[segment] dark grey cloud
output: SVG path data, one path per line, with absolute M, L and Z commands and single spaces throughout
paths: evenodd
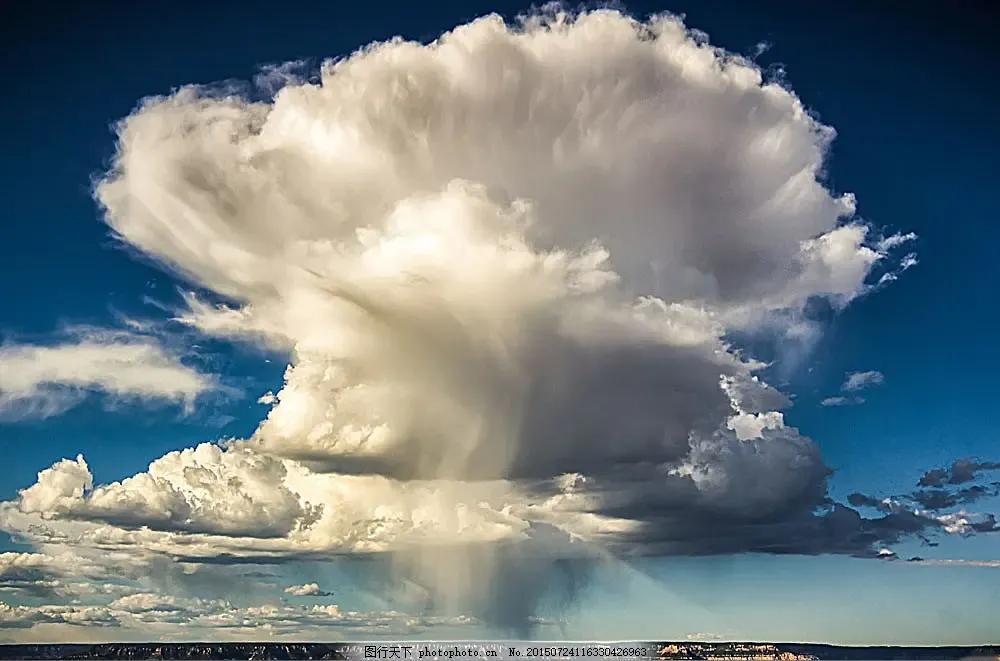
M 926 509 L 935 510 L 943 510 L 963 504 L 970 504 L 987 497 L 1000 495 L 1000 483 L 994 483 L 987 485 L 975 485 L 956 490 L 949 490 L 939 487 L 914 491 L 909 497 Z
M 979 472 L 986 471 L 1000 470 L 1000 462 L 982 462 L 971 459 L 957 459 L 949 467 L 936 468 L 928 471 L 920 478 L 919 486 L 941 486 L 945 484 L 950 484 L 954 485 L 966 483 L 975 480 Z
M 917 489 L 909 493 L 879 498 L 858 491 L 847 496 L 847 503 L 855 508 L 876 510 L 883 515 L 878 518 L 865 520 L 864 527 L 872 533 L 877 543 L 892 544 L 906 536 L 913 536 L 933 545 L 931 537 L 938 533 L 968 535 L 993 532 L 999 530 L 994 513 L 969 513 L 960 507 L 991 496 L 1000 495 L 1000 482 L 976 484 L 958 489 L 948 487 L 973 481 L 980 477 L 980 472 L 1000 469 L 1000 463 L 958 459 L 948 467 L 929 470 L 917 482 Z

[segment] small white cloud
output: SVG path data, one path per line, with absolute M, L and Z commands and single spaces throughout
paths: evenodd
M 719 641 L 723 640 L 723 636 L 714 633 L 702 632 L 697 632 L 695 633 L 690 633 L 685 636 L 686 640 L 694 642 L 704 642 Z
M 873 370 L 868 371 L 852 372 L 848 374 L 846 379 L 841 388 L 842 391 L 849 392 L 859 391 L 874 386 L 881 385 L 884 381 L 884 376 L 881 372 Z
M 69 508 L 93 488 L 93 477 L 83 456 L 79 454 L 75 460 L 64 459 L 39 472 L 35 484 L 21 491 L 19 503 L 21 511 L 30 512 L 38 511 L 47 512 L 63 511 Z
M 884 380 L 884 376 L 880 371 L 871 370 L 865 371 L 849 372 L 840 388 L 843 393 L 856 393 L 865 389 L 882 384 Z M 827 397 L 819 403 L 824 407 L 832 407 L 853 406 L 862 404 L 866 401 L 862 396 L 856 394 L 852 395 L 840 395 Z
M 308 596 L 332 596 L 331 592 L 323 591 L 316 582 L 299 585 L 288 586 L 284 591 L 288 594 L 301 597 Z

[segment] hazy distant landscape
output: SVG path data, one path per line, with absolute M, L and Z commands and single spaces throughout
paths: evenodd
M 243 643 L 175 643 L 169 644 L 145 643 L 0 645 L 0 659 L 297 659 L 336 659 L 397 658 L 389 655 L 399 652 L 398 645 L 366 645 L 362 643 L 277 643 L 247 642 Z M 656 657 L 630 657 L 636 658 L 685 659 L 741 659 L 794 661 L 817 660 L 855 660 L 878 661 L 903 660 L 1000 659 L 1000 646 L 963 646 L 929 647 L 881 646 L 857 647 L 794 643 L 726 642 L 711 643 L 696 642 L 656 642 L 640 644 L 656 651 Z M 516 658 L 506 654 L 507 643 L 488 643 L 502 650 L 499 658 Z M 419 658 L 419 649 L 426 643 L 412 643 L 411 658 Z M 384 652 L 383 656 L 366 656 L 366 646 L 373 655 Z M 387 647 L 396 647 L 393 653 L 387 652 Z M 568 657 L 537 657 L 538 658 L 574 658 Z

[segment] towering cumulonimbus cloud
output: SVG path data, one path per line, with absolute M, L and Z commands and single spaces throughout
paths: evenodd
M 676 462 L 688 453 L 690 434 L 711 435 L 733 409 L 719 379 L 746 379 L 754 366 L 726 348 L 723 333 L 822 295 L 842 305 L 863 291 L 865 278 L 881 254 L 865 244 L 866 226 L 841 222 L 854 210 L 851 196 L 833 197 L 817 180 L 831 131 L 811 118 L 791 92 L 763 82 L 759 70 L 693 39 L 675 19 L 661 18 L 644 25 L 610 11 L 576 17 L 532 18 L 519 30 L 492 16 L 457 29 L 430 46 L 395 41 L 371 46 L 347 59 L 324 64 L 318 83 L 289 82 L 269 104 L 187 88 L 168 98 L 149 100 L 121 125 L 117 164 L 96 192 L 120 238 L 237 304 L 221 309 L 193 299 L 188 321 L 206 331 L 268 338 L 296 353 L 278 403 L 251 442 L 255 448 L 334 472 L 374 472 L 400 477 L 546 477 L 626 463 Z
M 428 45 L 393 39 L 325 63 L 312 78 L 280 67 L 281 87 L 273 96 L 192 86 L 144 102 L 118 126 L 119 151 L 95 192 L 117 239 L 181 275 L 204 294 L 189 294 L 179 319 L 205 333 L 283 348 L 291 357 L 284 385 L 257 431 L 247 439 L 171 453 L 129 480 L 95 487 L 83 459 L 58 463 L 1 511 L 4 527 L 43 545 L 60 538 L 201 560 L 219 554 L 276 560 L 323 552 L 411 551 L 433 545 L 515 543 L 539 556 L 571 556 L 581 544 L 618 553 L 833 552 L 874 554 L 888 527 L 826 499 L 826 469 L 813 442 L 785 425 L 781 411 L 790 401 L 755 374 L 764 366 L 729 343 L 732 334 L 766 330 L 780 345 L 811 332 L 802 309 L 816 298 L 840 309 L 902 268 L 889 254 L 913 235 L 882 236 L 854 216 L 854 198 L 831 192 L 822 182 L 824 155 L 835 132 L 814 119 L 790 89 L 765 79 L 752 63 L 713 47 L 670 15 L 641 22 L 614 11 L 530 16 L 512 27 L 493 15 L 459 27 Z M 403 564 L 438 577 L 419 551 Z

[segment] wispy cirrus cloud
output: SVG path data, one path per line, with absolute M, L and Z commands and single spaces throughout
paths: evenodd
M 868 370 L 848 373 L 846 378 L 840 389 L 846 392 L 855 392 L 875 386 L 880 385 L 884 383 L 884 376 L 881 372 L 874 370 Z
M 864 398 L 856 396 L 851 397 L 841 396 L 833 396 L 825 398 L 821 401 L 821 405 L 825 407 L 829 407 L 850 406 L 864 403 Z
M 175 403 L 189 410 L 198 396 L 220 387 L 217 378 L 186 365 L 151 336 L 124 332 L 86 330 L 67 341 L 54 344 L 26 344 L 10 343 L 0 346 L 0 419 L 13 420 L 44 418 L 59 414 L 76 405 L 90 393 L 99 392 L 110 398 Z
M 1000 568 L 1000 559 L 975 560 L 973 559 L 926 559 L 918 557 L 912 557 L 908 561 L 915 564 L 930 566 L 957 567 L 990 568 Z
M 849 372 L 840 388 L 843 394 L 824 398 L 820 404 L 825 407 L 853 406 L 865 403 L 865 399 L 858 393 L 863 390 L 884 384 L 885 378 L 881 372 L 874 370 Z

